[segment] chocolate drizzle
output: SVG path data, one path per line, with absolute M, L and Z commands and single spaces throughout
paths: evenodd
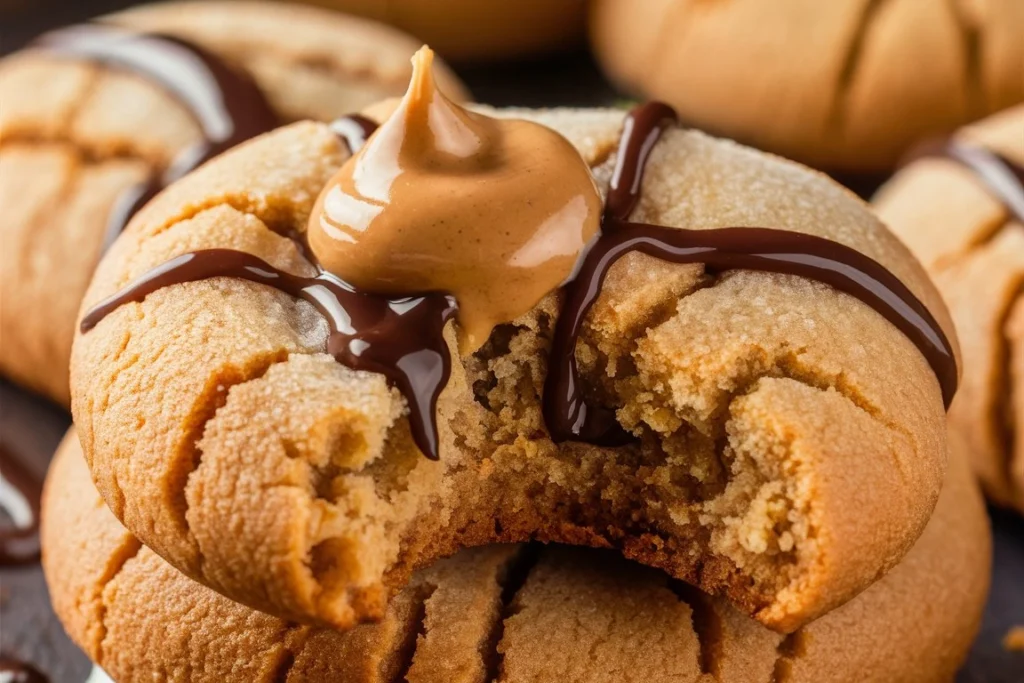
M 270 286 L 311 303 L 327 320 L 330 331 L 327 350 L 337 361 L 351 368 L 383 374 L 408 400 L 410 411 L 410 424 L 415 441 L 428 458 L 437 459 L 439 450 L 435 413 L 437 399 L 450 375 L 450 359 L 442 328 L 457 310 L 454 298 L 440 294 L 392 298 L 358 292 L 342 280 L 318 267 L 318 275 L 303 277 L 280 271 L 256 256 L 232 249 L 210 249 L 183 254 L 146 273 L 121 291 L 92 308 L 81 321 L 82 332 L 88 331 L 113 310 L 128 302 L 140 302 L 151 293 L 167 286 L 217 277 L 232 277 Z
M 962 142 L 952 139 L 946 139 L 926 143 L 916 149 L 902 162 L 901 166 L 905 166 L 915 160 L 928 157 L 949 159 L 970 170 L 1004 205 L 1017 221 L 1024 223 L 1024 168 L 1003 155 L 980 145 Z
M 29 664 L 5 655 L 0 655 L 0 683 L 48 683 L 49 678 L 33 666 Z
M 695 230 L 628 222 L 629 216 L 639 199 L 642 176 L 648 158 L 664 129 L 676 123 L 676 112 L 664 104 L 655 102 L 639 106 L 626 119 L 617 162 L 605 206 L 601 237 L 585 257 L 576 278 L 566 286 L 566 297 L 556 328 L 545 388 L 544 417 L 553 441 L 580 440 L 607 445 L 623 443 L 626 435 L 606 410 L 592 410 L 584 400 L 575 355 L 576 344 L 587 314 L 599 294 L 607 272 L 618 259 L 635 250 L 672 263 L 703 263 L 709 271 L 743 269 L 793 274 L 817 280 L 860 299 L 888 319 L 917 345 L 936 373 L 947 408 L 955 392 L 958 379 L 956 362 L 950 343 L 929 311 L 900 280 L 878 263 L 850 247 L 820 237 L 784 230 L 750 227 Z
M 204 49 L 173 36 L 135 33 L 108 26 L 95 24 L 76 26 L 44 34 L 34 45 L 57 54 L 87 59 L 142 75 L 163 87 L 187 107 L 200 126 L 205 139 L 180 153 L 166 170 L 127 190 L 119 197 L 109 218 L 105 246 L 109 245 L 123 230 L 132 216 L 163 188 L 211 158 L 244 141 L 277 127 L 279 121 L 258 86 L 246 73 L 231 67 Z
M 185 253 L 147 272 L 123 290 L 101 302 L 85 314 L 80 325 L 82 332 L 90 330 L 113 310 L 126 303 L 141 301 L 152 292 L 171 285 L 217 277 L 232 277 L 270 286 L 311 303 L 327 320 L 330 331 L 327 350 L 337 361 L 351 368 L 383 374 L 406 398 L 410 412 L 410 425 L 415 442 L 429 459 L 439 458 L 438 434 L 435 415 L 437 400 L 450 375 L 451 360 L 443 334 L 444 325 L 456 313 L 457 305 L 452 297 L 437 293 L 418 296 L 387 297 L 360 292 L 319 266 L 299 235 L 290 235 L 302 254 L 317 268 L 317 276 L 303 277 L 280 271 L 256 256 L 232 249 L 211 249 Z M 350 116 L 335 122 L 332 127 L 349 145 L 353 154 L 363 143 L 375 124 L 364 117 Z
M 0 566 L 6 566 L 30 563 L 36 561 L 40 554 L 39 529 L 39 519 L 42 484 L 40 480 L 29 472 L 20 461 L 11 454 L 6 446 L 0 445 L 0 508 L 10 520 L 10 525 L 0 530 Z
M 675 263 L 703 263 L 711 272 L 737 268 L 791 274 L 818 280 L 856 297 L 882 314 L 917 345 L 937 375 L 947 407 L 956 389 L 957 369 L 950 342 L 927 309 L 902 282 L 878 263 L 851 248 L 823 238 L 785 230 L 745 227 L 692 230 L 628 222 L 638 200 L 646 161 L 664 129 L 676 123 L 676 113 L 667 105 L 652 102 L 635 109 L 627 118 L 602 223 L 602 234 L 583 259 L 577 275 L 566 287 L 566 297 L 556 328 L 544 396 L 544 417 L 553 441 L 580 440 L 614 446 L 630 440 L 609 411 L 586 405 L 574 353 L 587 314 L 599 294 L 608 269 L 623 255 L 636 250 Z M 327 319 L 331 330 L 328 350 L 341 364 L 382 374 L 405 395 L 410 407 L 410 423 L 416 443 L 428 458 L 438 458 L 436 401 L 450 374 L 450 357 L 442 332 L 458 308 L 454 298 L 441 293 L 393 298 L 360 292 L 320 267 L 315 277 L 301 277 L 279 271 L 255 256 L 234 250 L 216 249 L 186 253 L 152 270 L 87 312 L 80 326 L 86 332 L 114 309 L 128 302 L 138 302 L 161 287 L 219 276 L 235 277 L 271 286 L 312 303 Z M 370 131 L 365 119 L 350 117 L 332 125 L 355 152 Z M 312 258 L 299 240 L 304 256 Z

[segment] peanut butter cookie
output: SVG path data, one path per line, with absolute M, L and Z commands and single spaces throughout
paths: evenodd
M 242 606 L 186 578 L 126 531 L 109 511 L 92 484 L 75 433 L 71 433 L 55 459 L 45 495 L 44 558 L 53 604 L 74 640 L 121 683 L 156 680 L 225 682 L 255 680 L 440 683 L 532 682 L 589 683 L 749 683 L 783 679 L 795 683 L 937 683 L 951 680 L 977 630 L 990 576 L 990 537 L 983 504 L 965 461 L 953 457 L 939 503 L 921 538 L 895 568 L 852 601 L 785 638 L 772 632 L 726 603 L 603 551 L 551 547 L 491 546 L 467 550 L 418 572 L 389 605 L 381 622 L 345 632 L 290 624 Z
M 1024 61 L 1024 4 L 1011 0 L 933 2 L 929 0 L 856 0 L 843 2 L 734 0 L 662 0 L 638 3 L 627 0 L 594 0 L 591 17 L 592 47 L 606 73 L 624 88 L 643 96 L 664 99 L 677 108 L 684 122 L 825 169 L 853 172 L 888 171 L 911 144 L 928 135 L 948 134 L 961 125 L 1024 100 L 1021 66 Z
M 364 146 L 358 121 L 295 124 L 234 149 L 181 180 L 144 208 L 104 259 L 86 297 L 72 361 L 73 409 L 96 485 L 119 520 L 175 568 L 235 600 L 282 617 L 345 628 L 385 615 L 387 602 L 416 570 L 467 546 L 531 539 L 612 548 L 729 600 L 771 628 L 788 632 L 852 598 L 903 557 L 926 525 L 942 485 L 947 449 L 943 402 L 956 386 L 955 348 L 943 303 L 917 263 L 860 201 L 825 177 L 790 163 L 674 126 L 669 107 L 653 104 L 636 110 L 465 111 L 435 91 L 421 52 L 411 89 Z M 563 288 L 541 295 L 514 284 L 519 268 L 570 280 Z M 362 272 L 381 252 L 395 255 L 385 269 Z M 478 278 L 480 297 L 461 297 L 467 278 Z M 593 232 L 595 197 L 604 204 L 600 236 Z M 336 256 L 355 286 L 322 262 Z
M 949 305 L 963 344 L 965 369 L 962 388 L 949 413 L 950 428 L 958 434 L 987 495 L 998 504 L 1024 510 L 1024 440 L 1019 433 L 1024 421 L 1024 108 L 1020 105 L 964 129 L 949 142 L 935 146 L 902 170 L 874 198 L 875 209 L 929 269 Z
M 125 37 L 114 33 L 90 38 L 85 29 L 52 34 L 30 48 L 0 61 L 0 126 L 4 130 L 0 147 L 0 198 L 5 214 L 0 270 L 0 289 L 6 294 L 0 312 L 0 372 L 64 405 L 68 403 L 67 373 L 75 314 L 113 223 L 138 184 L 178 173 L 181 167 L 202 159 L 180 155 L 206 139 L 226 144 L 279 124 L 306 118 L 327 120 L 361 108 L 383 97 L 401 93 L 410 75 L 408 59 L 418 45 L 403 34 L 370 21 L 311 8 L 283 6 L 268 3 L 186 2 L 150 6 L 103 18 L 103 24 L 176 36 L 204 50 L 205 65 L 192 54 L 182 56 L 192 64 L 176 82 L 137 53 L 125 55 L 117 46 L 133 47 Z M 245 127 L 218 126 L 219 106 L 184 97 L 179 85 L 191 91 L 202 88 L 202 70 L 222 71 L 236 81 L 255 80 L 256 97 L 266 101 L 244 103 L 239 110 L 268 112 L 269 121 Z M 443 66 L 438 75 L 458 97 L 464 91 Z M 187 46 L 174 43 L 169 48 L 191 53 Z M 164 54 L 155 66 L 169 63 Z

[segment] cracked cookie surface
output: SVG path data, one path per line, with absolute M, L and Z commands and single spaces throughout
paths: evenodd
M 202 139 L 200 129 L 192 114 L 160 85 L 127 72 L 29 49 L 0 60 L 0 90 L 5 95 L 0 117 L 0 201 L 5 208 L 0 274 L 0 289 L 8 293 L 0 310 L 0 372 L 64 405 L 68 403 L 68 367 L 75 314 L 102 250 L 108 220 L 122 193 L 169 165 L 177 153 Z M 376 23 L 315 9 L 260 3 L 182 2 L 145 7 L 102 18 L 106 21 L 142 31 L 161 32 L 185 38 L 251 73 L 283 123 L 306 118 L 326 120 L 355 111 L 384 97 L 402 92 L 410 74 L 409 58 L 418 46 L 413 39 Z M 454 97 L 465 92 L 443 65 L 438 74 Z
M 983 504 L 964 460 L 954 456 L 935 513 L 915 546 L 891 572 L 843 607 L 785 637 L 764 628 L 726 603 L 606 552 L 551 546 L 491 546 L 467 550 L 420 571 L 390 603 L 381 621 L 343 633 L 320 627 L 295 626 L 237 604 L 180 574 L 118 524 L 93 486 L 74 431 L 56 455 L 45 495 L 43 536 L 45 567 L 55 608 L 73 639 L 118 681 L 286 681 L 343 680 L 349 683 L 514 683 L 560 681 L 568 683 L 752 683 L 772 680 L 789 683 L 921 683 L 950 681 L 976 633 L 987 590 L 991 547 Z M 935 603 L 944 606 L 923 621 L 919 616 Z
M 822 168 L 839 171 L 878 172 L 892 168 L 909 146 L 924 137 L 948 133 L 977 118 L 1024 101 L 1024 81 L 1020 75 L 1024 46 L 1018 37 L 1024 29 L 1024 6 L 1014 0 L 848 0 L 826 3 L 803 0 L 764 3 L 759 0 L 664 0 L 639 4 L 625 0 L 595 1 L 591 19 L 591 42 L 606 73 L 628 90 L 672 103 L 686 123 Z
M 737 271 L 711 277 L 699 266 L 676 266 L 633 253 L 614 265 L 581 337 L 577 355 L 591 401 L 616 410 L 619 421 L 639 438 L 638 444 L 614 449 L 548 440 L 540 402 L 558 297 L 552 293 L 526 316 L 497 328 L 481 351 L 457 360 L 438 405 L 441 461 L 425 460 L 412 443 L 401 396 L 378 375 L 352 371 L 325 354 L 326 324 L 309 304 L 248 282 L 219 278 L 170 287 L 116 310 L 76 341 L 72 374 L 74 414 L 98 488 L 121 522 L 175 567 L 229 597 L 286 618 L 348 627 L 384 615 L 386 602 L 415 570 L 466 546 L 532 539 L 613 548 L 730 600 L 776 630 L 789 631 L 850 599 L 901 559 L 925 526 L 938 495 L 946 460 L 944 412 L 936 377 L 916 346 L 870 307 L 829 287 L 793 276 Z M 142 210 L 99 268 L 84 305 L 89 306 L 171 256 L 219 246 L 251 252 L 281 270 L 310 275 L 312 269 L 285 234 L 304 230 L 315 197 L 349 152 L 327 126 L 301 122 L 238 148 L 182 180 Z M 668 130 L 650 158 L 634 220 L 677 226 L 765 225 L 829 237 L 868 254 L 901 278 L 950 330 L 944 307 L 919 266 L 857 199 L 827 179 L 796 165 L 694 132 Z M 579 148 L 604 192 L 612 172 L 623 113 L 609 110 L 506 111 L 552 126 Z
M 964 375 L 960 391 L 949 412 L 950 427 L 961 437 L 955 442 L 965 448 L 988 496 L 1000 505 L 1013 506 L 1024 512 L 1024 437 L 1019 433 L 1024 422 L 1024 223 L 1010 212 L 978 175 L 950 159 L 921 158 L 899 172 L 875 197 L 873 204 L 884 221 L 900 236 L 928 268 L 948 303 L 961 340 L 964 356 Z M 966 128 L 955 139 L 991 148 L 1017 164 L 1024 164 L 1024 106 L 1015 107 Z

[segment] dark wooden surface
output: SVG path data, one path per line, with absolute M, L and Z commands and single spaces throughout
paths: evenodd
M 956 683 L 1024 683 L 1024 653 L 1010 653 L 1003 648 L 1002 639 L 1013 625 L 1024 625 L 1024 520 L 1014 514 L 991 510 L 996 553 L 993 586 L 981 633 Z M 478 100 L 499 106 L 596 106 L 622 103 L 625 99 L 603 80 L 590 57 L 583 51 L 501 67 L 459 70 Z M 91 669 L 88 661 L 67 638 L 51 610 L 39 566 L 0 570 L 0 652 L 28 659 L 47 672 L 55 683 L 82 683 Z M 0 438 L 29 459 L 28 466 L 42 470 L 70 421 L 66 415 L 55 407 L 0 380 Z M 18 49 L 39 32 L 132 4 L 123 0 L 64 1 L 42 0 L 0 3 L 0 54 Z M 882 178 L 839 178 L 864 197 L 875 188 Z M 3 292 L 2 296 L 16 296 L 15 292 Z

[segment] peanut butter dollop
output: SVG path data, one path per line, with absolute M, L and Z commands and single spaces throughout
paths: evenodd
M 589 169 L 577 150 L 562 136 L 545 126 L 522 120 L 493 118 L 461 108 L 437 90 L 431 71 L 433 53 L 424 46 L 413 58 L 414 71 L 408 91 L 390 118 L 371 136 L 360 152 L 347 161 L 319 196 L 308 226 L 309 247 L 324 268 L 362 291 L 392 295 L 442 291 L 455 296 L 458 306 L 460 352 L 471 353 L 485 342 L 494 326 L 518 318 L 573 275 L 581 253 L 599 231 L 602 201 Z

